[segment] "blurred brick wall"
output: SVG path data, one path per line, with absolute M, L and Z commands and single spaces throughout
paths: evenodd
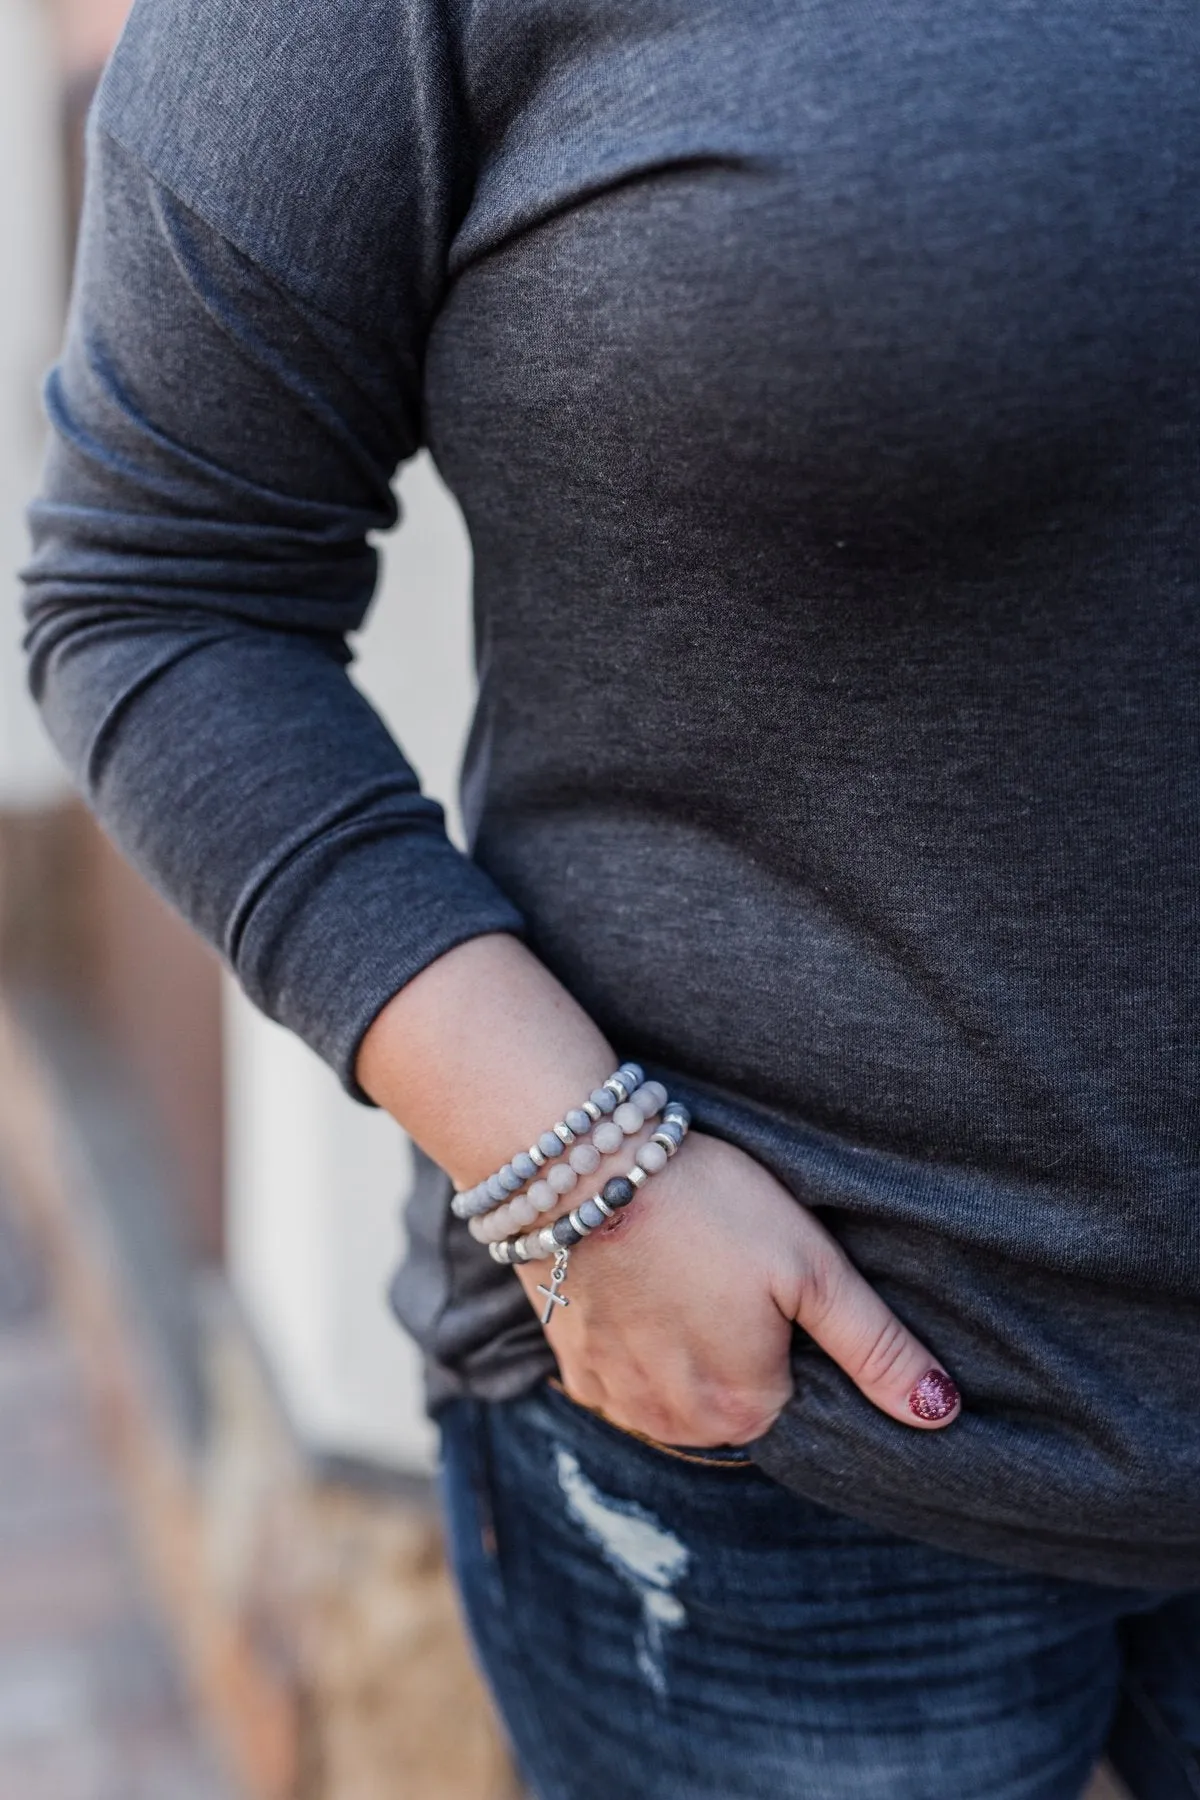
M 220 978 L 214 958 L 120 858 L 76 802 L 40 812 L 0 818 L 0 974 L 19 987 L 51 993 L 82 1012 L 125 1065 L 170 1168 L 185 1237 L 200 1259 L 217 1258 L 222 1246 L 223 1164 Z M 62 197 L 62 229 L 72 241 L 83 182 L 83 126 L 99 72 L 123 25 L 129 0 L 47 0 L 58 63 L 66 190 Z

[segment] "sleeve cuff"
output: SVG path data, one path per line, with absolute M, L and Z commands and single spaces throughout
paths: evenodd
M 241 937 L 235 968 L 250 998 L 270 1016 L 302 1037 L 335 1071 L 347 1092 L 362 1104 L 375 1104 L 354 1078 L 358 1050 L 369 1027 L 389 1000 L 423 969 L 462 941 L 491 933 L 525 934 L 522 916 L 484 871 L 457 850 L 441 832 L 410 829 L 373 834 L 364 840 L 318 844 L 273 883 L 255 907 Z

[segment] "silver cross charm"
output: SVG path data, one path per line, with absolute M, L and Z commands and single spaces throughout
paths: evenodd
M 547 1297 L 547 1303 L 540 1321 L 544 1328 L 550 1321 L 556 1306 L 564 1308 L 570 1304 L 569 1299 L 557 1292 L 566 1280 L 569 1257 L 569 1250 L 560 1248 L 556 1254 L 549 1287 L 540 1283 L 535 1291 Z

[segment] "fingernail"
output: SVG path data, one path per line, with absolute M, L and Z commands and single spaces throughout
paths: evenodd
M 936 1422 L 948 1417 L 960 1403 L 960 1392 L 952 1378 L 939 1368 L 931 1368 L 914 1387 L 908 1397 L 909 1408 L 916 1417 L 928 1422 Z

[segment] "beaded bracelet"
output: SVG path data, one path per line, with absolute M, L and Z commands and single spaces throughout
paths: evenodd
M 600 1192 L 558 1220 L 532 1234 L 489 1244 L 489 1253 L 496 1262 L 511 1265 L 554 1259 L 549 1287 L 539 1284 L 537 1291 L 546 1296 L 546 1306 L 540 1320 L 544 1327 L 549 1323 L 556 1305 L 564 1307 L 571 1302 L 559 1291 L 566 1281 L 571 1250 L 633 1200 L 638 1190 L 676 1154 L 690 1126 L 690 1113 L 684 1105 L 672 1102 L 664 1108 L 661 1126 L 635 1155 L 634 1164 L 625 1175 L 611 1178 Z
M 643 1071 L 637 1063 L 625 1063 L 578 1106 L 570 1111 L 526 1150 L 519 1152 L 502 1167 L 473 1188 L 456 1192 L 450 1206 L 457 1217 L 466 1219 L 478 1216 L 502 1205 L 536 1177 L 541 1169 L 558 1158 L 595 1130 L 609 1114 L 613 1114 L 646 1084 Z
M 533 1224 L 539 1214 L 548 1212 L 585 1177 L 595 1173 L 603 1157 L 620 1148 L 625 1138 L 639 1132 L 647 1121 L 660 1112 L 668 1099 L 666 1088 L 653 1080 L 636 1089 L 631 1098 L 617 1107 L 613 1115 L 596 1126 L 590 1143 L 576 1144 L 565 1161 L 550 1168 L 547 1175 L 487 1214 L 475 1215 L 469 1219 L 469 1230 L 478 1243 L 491 1243 L 513 1236 Z

